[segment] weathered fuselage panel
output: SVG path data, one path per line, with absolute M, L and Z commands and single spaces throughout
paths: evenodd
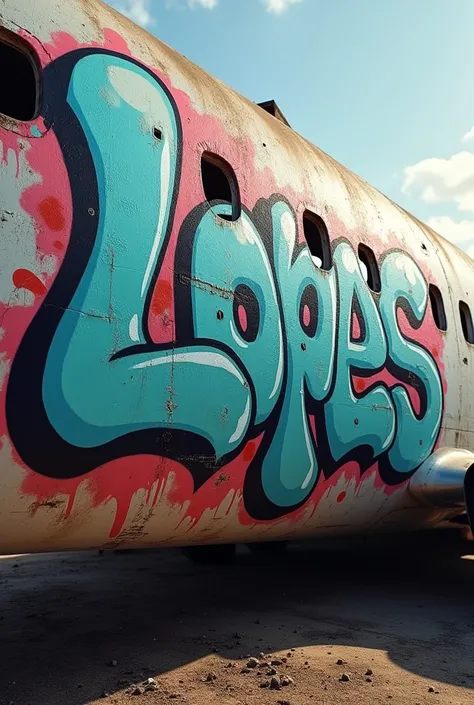
M 22 122 L 0 117 L 0 551 L 70 549 L 120 544 L 134 546 L 264 540 L 435 525 L 450 514 L 421 506 L 407 491 L 408 480 L 439 445 L 472 449 L 472 348 L 463 338 L 458 312 L 459 300 L 472 304 L 473 263 L 463 254 L 277 120 L 227 88 L 101 3 L 78 0 L 62 4 L 6 0 L 0 9 L 0 25 L 29 45 L 41 66 L 41 102 L 37 118 Z M 202 169 L 221 163 L 229 166 L 229 198 L 209 198 Z M 330 245 L 316 265 L 306 242 L 304 220 L 309 212 Z M 443 298 L 449 328 L 442 332 L 434 321 L 429 285 L 436 284 Z M 216 174 L 211 186 L 222 187 Z

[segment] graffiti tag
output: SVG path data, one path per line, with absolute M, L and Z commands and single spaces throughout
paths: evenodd
M 299 243 L 297 218 L 291 205 L 280 195 L 258 202 L 252 212 L 244 207 L 238 221 L 230 222 L 230 204 L 201 202 L 187 217 L 180 230 L 174 261 L 174 314 L 177 338 L 170 344 L 155 344 L 149 332 L 150 304 L 170 238 L 180 180 L 183 141 L 179 114 L 168 90 L 152 72 L 128 58 L 96 49 L 69 53 L 45 71 L 45 120 L 56 133 L 69 172 L 73 203 L 73 221 L 69 246 L 59 273 L 18 349 L 9 380 L 7 411 L 10 435 L 22 459 L 34 470 L 50 477 L 78 477 L 115 458 L 150 453 L 179 460 L 191 471 L 196 489 L 243 450 L 244 444 L 263 433 L 263 440 L 245 475 L 244 503 L 254 519 L 276 518 L 302 505 L 310 496 L 322 471 L 327 478 L 350 459 L 358 462 L 362 473 L 377 462 L 383 482 L 394 485 L 406 480 L 434 449 L 440 428 L 443 400 L 441 377 L 432 354 L 403 331 L 398 316 L 402 310 L 415 336 L 428 310 L 428 287 L 418 266 L 404 251 L 389 251 L 380 259 L 381 293 L 376 295 L 368 288 L 352 245 L 342 237 L 332 242 L 332 267 L 328 272 L 314 266 L 307 246 Z M 385 369 L 398 383 L 370 379 Z M 356 390 L 353 377 L 368 379 L 364 390 Z

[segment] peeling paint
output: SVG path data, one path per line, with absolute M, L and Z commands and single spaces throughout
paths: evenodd
M 5 378 L 9 370 L 9 362 L 6 357 L 6 355 L 4 352 L 0 352 L 0 391 L 2 390 Z
M 17 301 L 20 306 L 22 301 L 21 296 L 15 294 L 12 288 L 12 274 L 19 267 L 30 270 L 35 274 L 39 274 L 37 258 L 36 237 L 36 229 L 33 217 L 25 211 L 22 205 L 22 194 L 30 186 L 41 181 L 41 176 L 33 173 L 29 167 L 26 157 L 29 147 L 20 149 L 19 143 L 16 139 L 16 147 L 10 146 L 11 142 L 0 133 L 0 182 L 2 186 L 2 198 L 0 210 L 3 214 L 1 226 L 0 251 L 0 259 L 2 263 L 2 275 L 0 279 L 0 301 L 13 306 Z
M 225 299 L 232 299 L 235 295 L 233 289 L 227 289 L 212 283 L 204 281 L 196 277 L 190 277 L 184 274 L 179 274 L 178 279 L 181 284 L 190 284 L 204 291 L 206 291 L 213 295 L 219 296 Z

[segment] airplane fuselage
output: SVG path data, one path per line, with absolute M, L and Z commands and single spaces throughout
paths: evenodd
M 461 512 L 461 503 L 436 485 L 441 501 L 432 501 L 423 479 L 432 458 L 451 459 L 454 469 L 465 472 L 474 458 L 472 398 L 474 265 L 470 258 L 275 118 L 226 87 L 100 2 L 38 3 L 6 0 L 0 9 L 0 42 L 27 55 L 34 77 L 29 115 L 24 96 L 1 103 L 14 114 L 0 115 L 0 552 L 244 542 L 435 527 Z

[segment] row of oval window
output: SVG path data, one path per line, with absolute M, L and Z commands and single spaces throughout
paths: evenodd
M 37 111 L 39 90 L 37 70 L 29 53 L 13 43 L 0 42 L 0 59 L 15 67 L 15 80 L 3 91 L 0 100 L 0 112 L 17 120 L 32 120 Z M 221 158 L 206 152 L 202 158 L 202 179 L 205 195 L 209 202 L 217 200 L 227 202 L 232 205 L 231 221 L 240 218 L 241 206 L 238 183 L 232 168 Z M 325 270 L 329 270 L 331 266 L 331 251 L 328 233 L 324 221 L 316 214 L 306 211 L 303 216 L 304 234 L 315 265 Z M 380 277 L 378 265 L 373 251 L 365 245 L 359 243 L 358 252 L 362 273 L 370 289 L 375 292 L 380 292 Z M 447 319 L 443 300 L 440 290 L 432 283 L 429 287 L 430 301 L 436 326 L 443 332 L 447 330 Z M 468 343 L 474 344 L 474 329 L 470 307 L 463 301 L 459 301 L 459 313 L 464 337 Z M 162 132 L 157 127 L 154 132 L 155 139 L 162 140 Z M 15 44 L 19 40 L 15 36 Z
M 201 168 L 202 181 L 206 199 L 210 202 L 217 201 L 229 203 L 232 207 L 231 221 L 240 218 L 241 206 L 238 182 L 232 168 L 222 158 L 207 152 L 202 155 Z M 303 215 L 303 226 L 305 238 L 315 266 L 327 271 L 332 267 L 330 241 L 326 226 L 322 218 L 316 214 L 306 210 Z M 381 284 L 378 264 L 374 253 L 371 248 L 363 244 L 358 245 L 358 255 L 363 276 L 369 288 L 376 293 L 380 292 Z M 439 330 L 443 332 L 447 331 L 447 318 L 442 294 L 436 285 L 430 283 L 429 288 L 430 302 L 435 323 Z M 467 303 L 459 301 L 459 312 L 461 324 L 465 340 L 470 344 L 474 344 L 474 327 L 471 312 Z

